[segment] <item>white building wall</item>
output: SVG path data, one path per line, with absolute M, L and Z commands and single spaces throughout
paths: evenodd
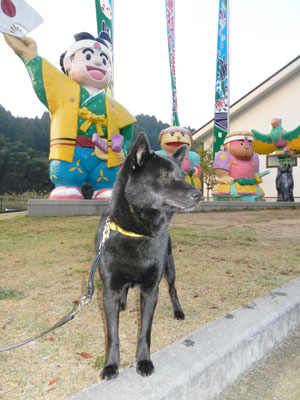
M 230 131 L 248 130 L 255 129 L 263 133 L 268 133 L 272 130 L 271 123 L 272 118 L 278 118 L 282 119 L 282 126 L 287 131 L 292 130 L 300 125 L 300 60 L 299 57 L 293 62 L 287 66 L 237 102 L 231 107 L 230 120 Z M 270 169 L 270 174 L 264 177 L 261 186 L 265 193 L 265 199 L 273 201 L 277 199 L 277 193 L 275 183 L 277 172 L 277 168 L 267 168 L 266 164 L 267 160 L 266 156 L 260 154 L 260 172 L 266 169 Z M 213 132 L 213 121 L 212 121 L 195 133 L 194 140 L 199 140 L 204 142 L 205 147 L 212 146 Z M 294 195 L 295 201 L 300 201 L 300 157 L 297 161 L 297 166 L 293 168 L 294 184 Z
M 256 100 L 244 110 L 231 117 L 230 126 L 230 131 L 255 129 L 263 133 L 269 133 L 272 128 L 270 123 L 273 118 L 281 118 L 283 128 L 288 131 L 294 129 L 300 125 L 300 73 L 295 76 L 291 77 L 262 97 Z M 261 186 L 265 193 L 266 200 L 276 200 L 277 194 L 275 183 L 277 172 L 277 168 L 269 168 L 270 174 L 264 177 Z M 298 159 L 297 167 L 293 167 L 294 185 L 294 193 L 295 201 L 300 201 L 300 159 Z M 260 154 L 260 171 L 267 169 L 266 163 L 267 157 Z

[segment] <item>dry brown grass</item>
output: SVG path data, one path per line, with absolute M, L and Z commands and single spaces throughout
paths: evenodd
M 258 211 L 181 214 L 174 217 L 170 231 L 172 236 L 177 275 L 177 289 L 182 306 L 186 314 L 186 320 L 178 321 L 173 318 L 166 282 L 161 283 L 159 301 L 153 322 L 152 341 L 152 353 L 250 301 L 299 276 L 300 266 L 300 209 L 285 210 L 264 210 Z M 51 326 L 72 308 L 72 302 L 86 293 L 87 276 L 93 257 L 93 238 L 98 222 L 98 217 L 29 218 L 24 215 L 2 216 L 0 218 L 0 299 L 4 287 L 11 290 L 11 298 L 0 300 L 0 347 L 24 340 Z M 1 371 L 0 386 L 0 398 L 4 400 L 65 399 L 97 381 L 105 356 L 105 338 L 101 300 L 101 283 L 97 275 L 96 282 L 97 289 L 92 302 L 71 322 L 46 337 L 18 349 L 0 354 Z M 129 291 L 127 310 L 120 314 L 121 367 L 134 363 L 139 321 L 139 303 L 137 289 Z M 78 353 L 88 353 L 92 357 L 86 358 Z

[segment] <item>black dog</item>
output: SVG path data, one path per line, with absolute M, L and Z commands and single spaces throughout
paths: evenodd
M 139 286 L 141 293 L 141 327 L 136 357 L 137 361 L 137 372 L 143 376 L 152 375 L 154 368 L 150 355 L 151 329 L 152 321 L 158 298 L 158 287 L 163 274 L 167 280 L 175 317 L 180 320 L 185 318 L 179 302 L 174 284 L 175 280 L 175 272 L 168 229 L 174 210 L 190 211 L 200 202 L 201 193 L 185 181 L 181 166 L 187 150 L 185 145 L 179 147 L 171 157 L 160 156 L 151 151 L 146 135 L 141 133 L 128 155 L 115 183 L 113 193 L 106 213 L 102 216 L 95 239 L 95 248 L 98 253 L 99 243 L 103 243 L 103 253 L 100 260 L 99 270 L 103 283 L 103 302 L 106 318 L 108 351 L 106 364 L 101 373 L 101 379 L 111 379 L 117 377 L 119 360 L 119 339 L 118 334 L 119 312 L 125 308 L 128 289 L 135 285 Z

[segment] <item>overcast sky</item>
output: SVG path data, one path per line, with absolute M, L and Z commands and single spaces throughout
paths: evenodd
M 114 97 L 134 115 L 143 114 L 153 115 L 162 122 L 171 124 L 171 85 L 168 55 L 165 9 L 165 0 L 114 0 L 114 54 L 115 66 Z M 230 103 L 232 104 L 300 54 L 300 0 L 230 0 Z M 176 66 L 179 122 L 181 126 L 190 126 L 197 129 L 213 118 L 218 15 L 219 0 L 177 0 L 175 28 Z M 73 34 L 86 30 L 96 36 L 95 0 L 26 0 L 30 5 L 37 10 L 45 22 L 28 35 L 37 41 L 39 54 L 59 68 L 59 56 L 73 44 Z M 30 80 L 22 63 L 7 46 L 1 34 L 0 41 L 0 57 L 1 63 L 0 86 L 0 104 L 17 116 L 40 117 L 46 109 L 39 101 L 33 91 Z

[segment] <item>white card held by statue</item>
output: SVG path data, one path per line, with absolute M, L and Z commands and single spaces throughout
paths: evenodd
M 42 23 L 43 21 L 42 17 L 27 3 L 23 0 L 0 0 L 0 32 L 9 34 L 13 36 L 22 37 L 26 35 Z

